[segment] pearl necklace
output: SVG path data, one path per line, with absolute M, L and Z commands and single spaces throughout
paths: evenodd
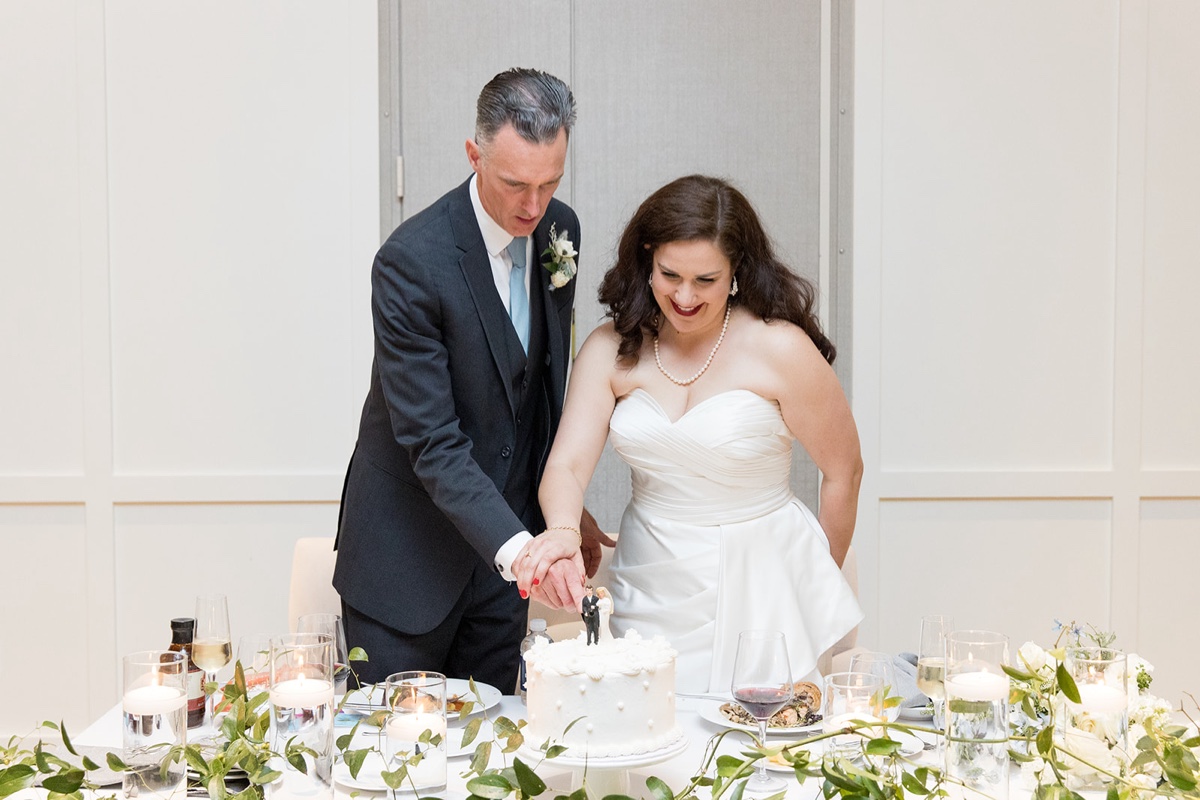
M 657 366 L 662 374 L 675 384 L 682 386 L 687 386 L 693 383 L 701 377 L 709 367 L 726 334 L 730 317 L 731 306 L 727 304 L 723 325 L 719 336 L 702 367 L 692 376 L 685 380 L 678 379 L 665 369 L 660 359 L 659 346 L 659 338 L 656 332 L 654 338 L 654 353 Z

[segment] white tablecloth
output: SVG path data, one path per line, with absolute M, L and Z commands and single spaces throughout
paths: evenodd
M 677 719 L 688 740 L 687 748 L 665 762 L 626 770 L 631 796 L 646 796 L 644 778 L 653 775 L 662 779 L 674 790 L 679 791 L 695 773 L 703 757 L 708 739 L 723 728 L 702 718 L 697 710 L 713 701 L 679 698 L 677 710 Z M 76 745 L 107 747 L 118 753 L 121 745 L 120 707 L 116 706 L 81 733 L 72 738 Z M 578 786 L 579 770 L 554 766 L 552 760 L 538 768 L 537 772 L 553 789 L 566 792 Z M 467 757 L 450 758 L 447 789 L 435 796 L 446 798 L 464 798 L 468 793 L 465 787 L 466 781 L 459 774 L 467 768 L 469 761 Z M 498 706 L 487 711 L 490 718 L 504 715 L 515 721 L 525 716 L 524 702 L 518 697 L 504 696 Z M 820 780 L 811 778 L 801 787 L 787 773 L 776 773 L 793 782 L 788 794 L 789 800 L 811 800 L 819 795 Z M 739 734 L 726 737 L 721 752 L 736 754 L 749 742 L 748 736 Z M 616 778 L 598 773 L 594 765 L 589 772 L 589 787 L 595 787 L 596 781 Z M 358 791 L 357 797 L 386 797 L 386 792 Z M 334 786 L 339 800 L 348 799 L 352 790 Z M 195 736 L 211 736 L 212 730 L 206 726 L 189 733 Z M 500 748 L 493 748 L 492 766 L 501 766 Z M 927 752 L 920 757 L 932 765 L 932 754 Z M 449 733 L 450 738 L 458 735 L 455 722 Z

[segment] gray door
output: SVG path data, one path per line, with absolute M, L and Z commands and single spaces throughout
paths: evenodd
M 382 224 L 384 234 L 470 175 L 463 142 L 473 134 L 474 99 L 489 77 L 511 66 L 531 66 L 554 73 L 571 84 L 580 112 L 559 197 L 573 206 L 581 219 L 582 240 L 576 320 L 579 343 L 603 317 L 595 296 L 601 275 L 610 264 L 620 230 L 635 208 L 652 190 L 683 174 L 706 173 L 731 179 L 757 207 L 785 262 L 816 282 L 820 220 L 820 0 L 594 0 L 590 2 L 542 0 L 384 0 L 380 4 L 384 165 L 403 155 L 403 200 L 396 200 L 394 177 L 385 173 Z M 627 469 L 607 451 L 589 491 L 588 504 L 604 529 L 615 530 L 629 493 Z M 815 509 L 817 473 L 805 457 L 798 457 L 793 482 L 799 495 Z

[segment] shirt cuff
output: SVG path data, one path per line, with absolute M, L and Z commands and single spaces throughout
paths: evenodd
M 509 540 L 502 545 L 495 555 L 495 566 L 500 575 L 508 582 L 512 582 L 516 580 L 511 570 L 512 564 L 522 549 L 534 537 L 527 531 L 520 531 L 512 536 Z

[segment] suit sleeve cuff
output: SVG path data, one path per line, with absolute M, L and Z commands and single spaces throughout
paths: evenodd
M 500 575 L 508 582 L 516 581 L 511 569 L 513 562 L 522 549 L 534 537 L 527 531 L 519 531 L 500 547 L 495 556 L 495 566 Z

